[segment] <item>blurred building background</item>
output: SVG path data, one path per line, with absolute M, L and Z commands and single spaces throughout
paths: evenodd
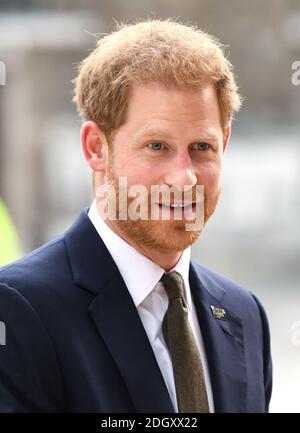
M 274 389 L 271 407 L 272 412 L 300 412 L 300 295 L 299 291 L 300 269 L 300 196 L 298 189 L 300 182 L 300 87 L 292 84 L 292 63 L 300 59 L 300 0 L 227 0 L 151 0 L 0 0 L 0 56 L 2 79 L 0 87 L 0 196 L 5 202 L 15 222 L 25 253 L 64 231 L 82 209 L 91 203 L 91 176 L 81 153 L 79 136 L 80 122 L 72 104 L 72 80 L 76 75 L 75 66 L 94 47 L 95 35 L 108 32 L 114 27 L 114 20 L 129 22 L 141 17 L 179 17 L 182 21 L 197 25 L 216 36 L 227 46 L 230 58 L 234 65 L 240 88 L 245 100 L 244 107 L 234 123 L 231 143 L 225 158 L 223 194 L 216 214 L 208 225 L 202 237 L 193 248 L 193 254 L 200 262 L 221 272 L 247 286 L 262 300 L 270 319 L 274 364 Z

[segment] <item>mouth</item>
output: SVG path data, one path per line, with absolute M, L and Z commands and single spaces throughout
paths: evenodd
M 196 203 L 191 203 L 183 205 L 184 204 L 168 203 L 156 203 L 158 204 L 160 208 L 167 209 L 179 209 L 183 210 L 194 209 L 196 208 Z
M 183 205 L 184 204 L 168 203 L 156 203 L 159 207 L 162 217 L 167 219 L 171 218 L 172 220 L 175 219 L 179 219 L 192 218 L 196 216 L 196 209 L 197 211 L 196 203 L 191 203 Z

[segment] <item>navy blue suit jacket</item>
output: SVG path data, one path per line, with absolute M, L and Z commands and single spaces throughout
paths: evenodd
M 85 210 L 71 228 L 61 237 L 43 246 L 22 259 L 0 270 L 0 321 L 4 322 L 6 329 L 6 344 L 0 346 L 0 412 L 174 412 L 167 388 L 135 306 L 115 263 L 90 221 Z M 189 277 L 192 294 L 205 344 L 216 412 L 267 412 L 271 393 L 272 373 L 267 319 L 260 303 L 251 293 L 230 280 L 191 261 Z M 213 316 L 211 306 L 226 309 L 227 320 L 220 320 Z

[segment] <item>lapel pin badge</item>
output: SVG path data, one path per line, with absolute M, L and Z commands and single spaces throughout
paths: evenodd
M 213 316 L 216 319 L 223 320 L 227 320 L 226 311 L 224 309 L 218 308 L 214 306 L 211 305 L 211 308 Z

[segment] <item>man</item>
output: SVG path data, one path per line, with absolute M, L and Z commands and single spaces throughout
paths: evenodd
M 6 326 L 6 345 L 0 348 L 0 407 L 3 412 L 264 412 L 268 410 L 271 392 L 271 365 L 268 324 L 263 308 L 255 296 L 232 281 L 190 260 L 190 247 L 200 235 L 204 225 L 214 211 L 220 194 L 222 161 L 229 140 L 232 117 L 241 104 L 230 63 L 224 56 L 221 45 L 204 32 L 172 21 L 155 20 L 126 26 L 98 41 L 96 49 L 81 63 L 75 83 L 75 102 L 84 121 L 81 133 L 83 152 L 93 174 L 95 201 L 65 234 L 0 272 L 0 319 Z M 124 189 L 121 181 L 141 192 L 135 215 L 143 208 L 152 207 L 154 218 L 128 218 L 130 206 L 136 206 L 134 195 L 122 196 Z M 155 186 L 173 189 L 171 194 L 160 194 L 153 200 Z M 176 191 L 190 192 L 189 200 L 180 200 Z M 104 196 L 105 185 L 116 193 Z M 198 220 L 203 202 L 203 224 Z M 188 229 L 188 221 L 197 224 Z

